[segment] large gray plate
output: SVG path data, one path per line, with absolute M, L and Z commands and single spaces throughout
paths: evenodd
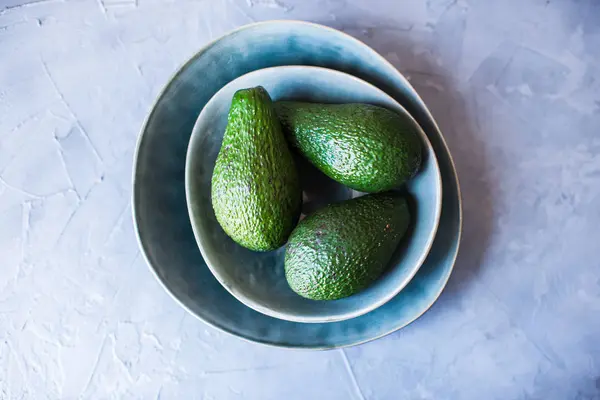
M 135 160 L 133 200 L 134 218 L 140 244 L 148 263 L 168 292 L 191 313 L 211 325 L 248 340 L 279 346 L 314 349 L 332 348 L 353 345 L 380 337 L 405 326 L 423 314 L 437 300 L 451 273 L 459 246 L 462 216 L 458 182 L 453 163 L 441 133 L 423 102 L 404 77 L 380 55 L 359 41 L 338 31 L 319 25 L 294 21 L 275 21 L 246 26 L 222 37 L 201 50 L 178 71 L 159 96 L 142 129 Z M 437 156 L 442 176 L 443 189 L 442 210 L 438 231 L 430 253 L 418 273 L 405 289 L 383 306 L 365 315 L 341 322 L 314 324 L 295 323 L 266 316 L 245 306 L 228 293 L 215 279 L 206 265 L 197 247 L 187 213 L 184 179 L 186 149 L 196 118 L 207 101 L 223 86 L 234 79 L 253 70 L 280 65 L 311 65 L 340 70 L 357 76 L 381 88 L 402 104 L 420 124 L 429 138 Z

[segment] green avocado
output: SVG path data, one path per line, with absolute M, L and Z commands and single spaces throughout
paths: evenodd
M 217 158 L 212 177 L 212 204 L 217 220 L 226 233 L 238 244 L 255 251 L 267 251 L 276 249 L 285 244 L 299 217 L 302 197 L 298 175 L 294 161 L 273 106 L 272 99 L 263 87 L 240 90 L 234 94 L 228 117 L 228 122 L 220 151 Z
M 332 300 L 339 299 L 355 294 L 368 286 L 382 274 L 409 225 L 411 216 L 406 199 L 397 193 L 386 193 L 372 194 L 330 205 L 313 213 L 298 224 L 289 238 L 284 261 L 286 279 L 292 290 L 303 297 L 315 300 Z
M 414 124 L 408 117 L 378 106 L 366 104 L 324 104 L 293 102 L 276 102 L 275 107 L 285 132 L 289 140 L 308 160 L 329 177 L 355 190 L 371 193 L 386 191 L 397 187 L 417 173 L 421 163 L 422 145 Z

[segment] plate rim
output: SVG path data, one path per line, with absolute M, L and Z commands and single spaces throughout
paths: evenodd
M 163 288 L 184 310 L 197 319 L 223 332 L 251 343 L 256 343 L 271 347 L 291 349 L 301 351 L 307 351 L 341 349 L 367 343 L 382 338 L 407 326 L 428 312 L 439 298 L 446 286 L 454 269 L 462 241 L 463 219 L 462 194 L 454 160 L 437 122 L 418 93 L 402 73 L 378 52 L 362 41 L 342 31 L 321 24 L 299 20 L 293 20 L 275 19 L 277 20 L 261 21 L 243 25 L 227 32 L 204 45 L 179 66 L 171 75 L 155 97 L 149 112 L 144 119 L 139 131 L 133 156 L 131 202 L 134 231 L 143 257 L 155 278 Z M 283 24 L 303 25 L 318 29 L 322 29 L 341 36 L 360 47 L 370 51 L 377 60 L 395 71 L 398 77 L 414 94 L 432 123 L 448 156 L 452 169 L 451 173 L 457 190 L 458 222 L 456 245 L 448 273 L 439 289 L 432 298 L 431 302 L 419 313 L 405 323 L 374 336 L 348 343 L 342 344 L 309 346 L 295 345 L 283 342 L 276 343 L 258 338 L 250 338 L 221 326 L 209 319 L 198 315 L 179 299 L 163 281 L 156 270 L 148 254 L 139 229 L 136 202 L 138 187 L 137 175 L 140 149 L 142 148 L 146 129 L 149 122 L 155 114 L 157 105 L 169 88 L 173 85 L 174 81 L 186 68 L 190 64 L 218 42 L 224 39 L 244 30 L 268 25 Z

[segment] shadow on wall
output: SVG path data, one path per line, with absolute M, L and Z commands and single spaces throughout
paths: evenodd
M 428 106 L 441 129 L 452 154 L 457 170 L 462 191 L 464 220 L 461 246 L 453 274 L 438 303 L 442 304 L 452 299 L 472 281 L 479 273 L 490 239 L 494 213 L 492 193 L 494 189 L 488 175 L 489 167 L 486 161 L 486 146 L 484 140 L 485 134 L 479 131 L 477 117 L 474 112 L 477 107 L 476 100 L 467 90 L 468 99 L 459 89 L 457 85 L 458 79 L 454 79 L 451 72 L 442 68 L 436 61 L 436 55 L 423 48 L 423 44 L 417 45 L 409 41 L 407 32 L 390 29 L 349 29 L 342 24 L 328 24 L 334 28 L 340 29 L 366 43 L 382 55 L 405 75 Z

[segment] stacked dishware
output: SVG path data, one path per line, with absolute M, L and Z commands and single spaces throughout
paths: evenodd
M 456 257 L 460 240 L 462 217 L 460 194 L 455 168 L 441 132 L 423 101 L 402 74 L 371 48 L 344 33 L 319 25 L 296 21 L 274 21 L 245 26 L 214 41 L 201 50 L 179 69 L 158 97 L 144 124 L 139 138 L 134 168 L 133 208 L 136 230 L 142 251 L 151 269 L 167 291 L 190 313 L 212 326 L 247 340 L 276 346 L 309 349 L 328 349 L 358 344 L 378 338 L 406 326 L 427 311 L 440 295 L 450 276 Z M 419 172 L 399 188 L 410 197 L 411 221 L 405 236 L 395 248 L 384 272 L 368 286 L 351 295 L 331 300 L 314 299 L 300 294 L 287 283 L 284 265 L 286 247 L 260 252 L 250 250 L 232 240 L 217 219 L 211 195 L 211 180 L 228 121 L 229 108 L 236 90 L 263 87 L 275 103 L 282 100 L 334 104 L 367 104 L 388 109 L 403 117 L 421 142 L 422 156 Z M 328 179 L 310 163 L 297 160 L 303 193 L 302 219 L 329 204 L 360 197 L 363 193 Z

